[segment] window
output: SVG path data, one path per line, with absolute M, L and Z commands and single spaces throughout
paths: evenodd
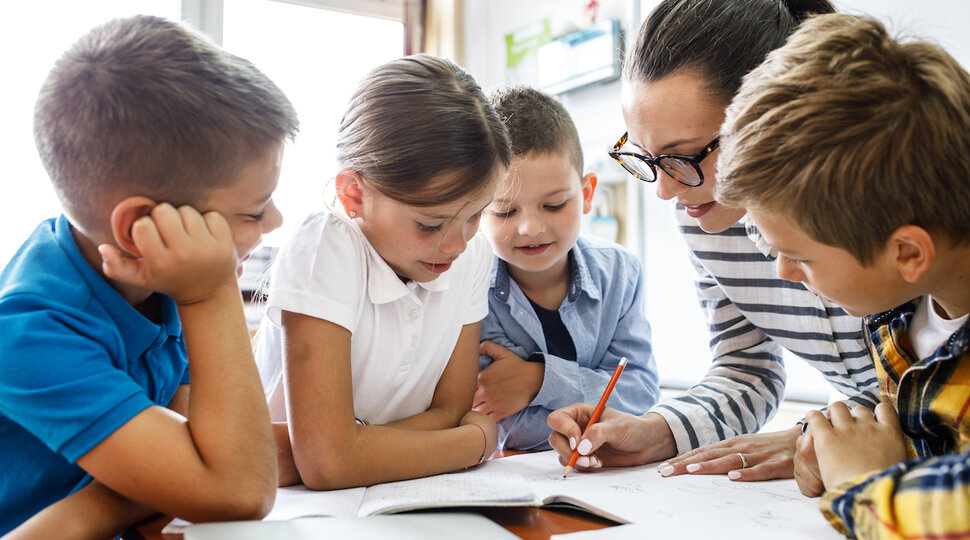
M 4 87 L 0 115 L 5 121 L 0 137 L 4 158 L 3 189 L 7 204 L 0 216 L 0 266 L 5 265 L 23 242 L 42 220 L 59 215 L 60 206 L 35 148 L 33 136 L 33 109 L 37 94 L 50 69 L 63 52 L 88 30 L 111 19 L 140 13 L 158 15 L 178 20 L 180 16 L 181 0 L 101 0 L 97 2 L 58 1 L 54 2 L 12 2 L 4 6 L 4 17 L 9 23 L 0 34 L 0 58 L 8 77 Z
M 403 22 L 269 0 L 234 0 L 224 5 L 223 44 L 228 50 L 253 62 L 285 92 L 298 112 L 301 123 L 301 134 L 285 151 L 281 180 L 274 199 L 285 218 L 283 227 L 265 238 L 266 245 L 278 246 L 310 212 L 324 208 L 324 187 L 330 183 L 336 171 L 335 153 L 337 128 L 350 97 L 362 77 L 373 68 L 403 54 L 404 40 Z
M 2 112 L 7 124 L 1 132 L 6 167 L 4 183 L 9 202 L 0 219 L 0 266 L 5 265 L 38 223 L 60 213 L 60 207 L 33 143 L 33 106 L 38 90 L 57 58 L 86 31 L 110 19 L 142 13 L 181 19 L 184 4 L 201 27 L 232 52 L 252 61 L 285 91 L 300 115 L 302 128 L 296 142 L 286 149 L 281 182 L 275 199 L 287 220 L 282 229 L 267 238 L 268 245 L 278 245 L 308 212 L 324 207 L 323 188 L 334 174 L 336 130 L 351 93 L 367 71 L 404 53 L 403 3 L 373 0 L 358 2 L 339 1 L 291 3 L 267 0 L 234 0 L 227 2 L 168 0 L 103 0 L 96 2 L 18 2 L 7 7 L 7 18 L 25 23 L 10 25 L 0 36 L 3 63 L 16 77 L 5 87 Z M 374 17 L 350 13 L 348 9 L 367 10 Z

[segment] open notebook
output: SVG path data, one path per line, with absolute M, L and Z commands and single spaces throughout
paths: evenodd
M 284 487 L 277 490 L 276 503 L 265 521 L 281 521 L 304 517 L 318 517 L 323 516 L 343 518 L 363 517 L 425 509 L 485 506 L 530 506 L 539 504 L 531 485 L 517 472 L 491 467 L 487 463 L 465 471 L 410 480 L 378 484 L 373 486 L 327 491 L 314 491 L 301 486 Z M 176 518 L 163 529 L 162 534 L 177 534 L 192 524 Z
M 424 478 L 380 484 L 369 487 L 327 491 L 313 491 L 301 486 L 282 488 L 278 489 L 276 503 L 266 520 L 284 520 L 300 517 L 314 516 L 359 517 L 402 512 L 419 509 L 480 506 L 527 506 L 535 503 L 535 493 L 527 481 L 519 473 L 483 467 L 456 473 L 438 475 Z
M 275 505 L 267 520 L 283 520 L 311 516 L 358 517 L 434 508 L 490 506 L 524 506 L 571 507 L 621 523 L 644 523 L 661 530 L 681 530 L 690 525 L 709 525 L 716 529 L 750 533 L 757 536 L 784 535 L 787 540 L 799 538 L 840 538 L 820 514 L 817 500 L 802 496 L 793 480 L 748 483 L 731 481 L 724 476 L 684 476 L 661 478 L 654 465 L 603 470 L 591 473 L 574 472 L 566 479 L 554 451 L 507 457 L 490 461 L 466 471 L 354 489 L 314 492 L 301 487 L 279 488 Z

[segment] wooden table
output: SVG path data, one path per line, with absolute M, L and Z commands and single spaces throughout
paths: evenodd
M 522 539 L 529 540 L 548 540 L 551 535 L 603 528 L 615 525 L 613 521 L 603 519 L 578 511 L 563 509 L 547 509 L 531 507 L 475 507 L 458 509 L 454 511 L 471 512 L 477 513 L 493 521 Z M 183 535 L 164 535 L 160 532 L 172 518 L 164 516 L 159 516 L 140 525 L 124 535 L 124 540 L 180 540 Z M 496 451 L 492 459 L 515 454 L 521 452 L 507 451 Z M 434 508 L 434 512 L 449 511 Z

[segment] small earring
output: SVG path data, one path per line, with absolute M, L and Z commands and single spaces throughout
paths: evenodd
M 357 214 L 356 211 L 352 210 L 349 213 L 349 217 L 354 218 L 355 218 Z

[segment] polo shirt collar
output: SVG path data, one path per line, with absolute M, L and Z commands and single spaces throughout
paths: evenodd
M 93 298 L 105 311 L 118 329 L 119 334 L 125 345 L 126 355 L 130 358 L 139 357 L 154 344 L 161 333 L 174 337 L 181 336 L 182 330 L 175 302 L 169 296 L 157 293 L 160 297 L 162 321 L 160 325 L 154 323 L 142 315 L 117 292 L 87 261 L 80 252 L 71 232 L 72 227 L 64 214 L 57 218 L 55 225 L 55 237 L 58 244 L 89 288 Z
M 409 295 L 419 288 L 434 292 L 448 290 L 450 285 L 450 275 L 448 271 L 433 280 L 428 282 L 408 281 L 406 284 L 377 252 L 363 234 L 356 221 L 351 221 L 356 230 L 360 234 L 366 248 L 368 262 L 367 267 L 367 288 L 370 301 L 375 304 L 383 304 L 393 302 Z

